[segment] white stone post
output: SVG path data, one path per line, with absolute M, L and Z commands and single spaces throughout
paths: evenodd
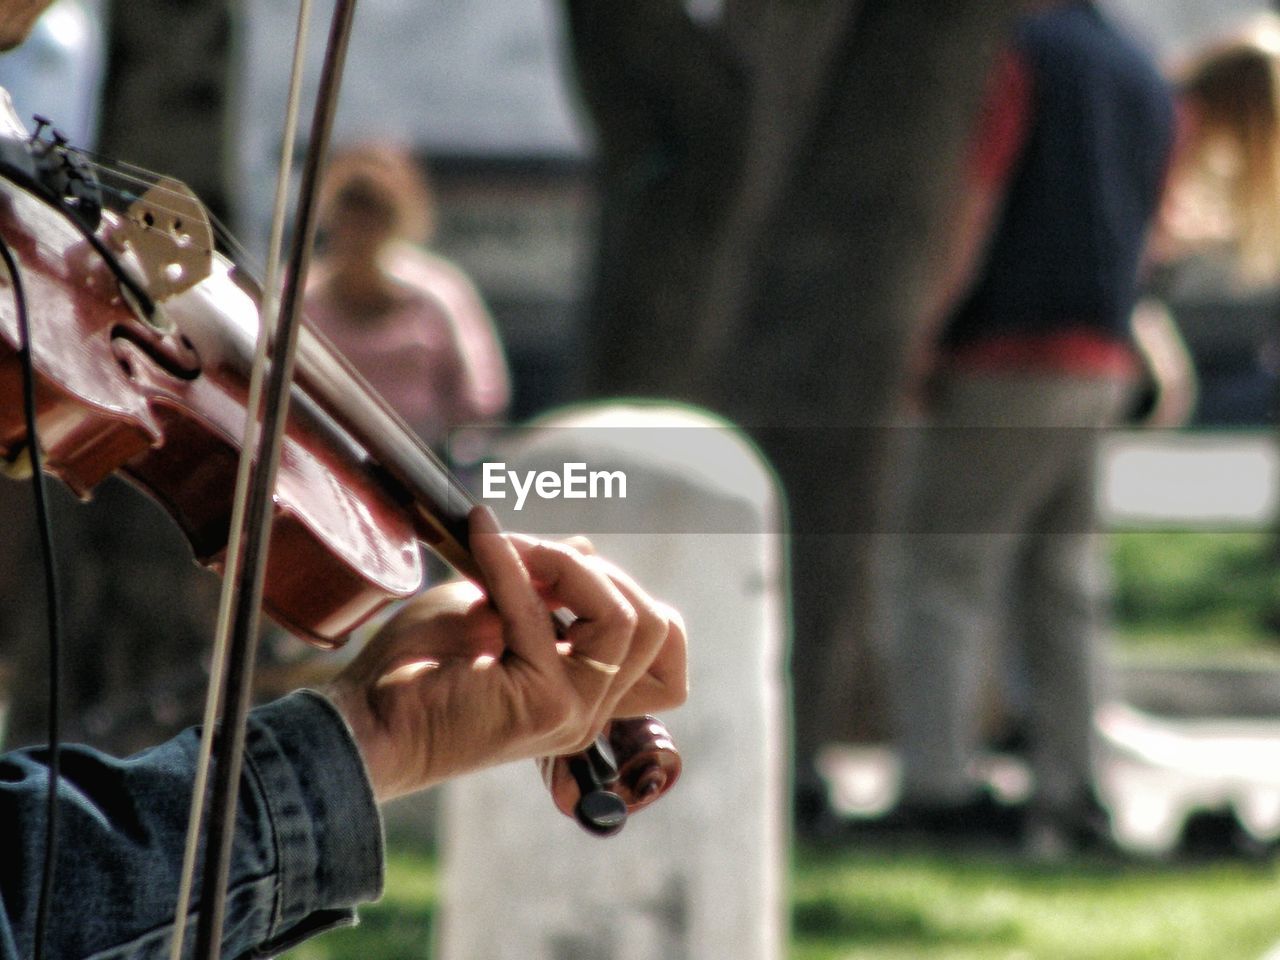
M 536 500 L 532 495 L 519 513 L 494 503 L 508 527 L 552 534 L 583 533 L 652 592 L 683 612 L 689 630 L 691 694 L 686 706 L 663 716 L 681 750 L 685 766 L 681 780 L 663 800 L 634 816 L 619 837 L 592 838 L 554 808 L 532 764 L 511 765 L 458 781 L 445 788 L 441 829 L 443 867 L 439 957 L 453 960 L 779 960 L 786 938 L 786 745 L 783 674 L 785 599 L 779 500 L 774 479 L 756 451 L 725 423 L 686 408 L 629 405 L 576 408 L 541 421 L 504 454 L 508 470 L 560 470 L 567 462 L 625 472 L 627 499 Z

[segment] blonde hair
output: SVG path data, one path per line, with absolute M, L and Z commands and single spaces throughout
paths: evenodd
M 1208 49 L 1189 66 L 1178 85 L 1196 122 L 1194 138 L 1187 144 L 1187 162 L 1204 195 L 1216 198 L 1225 233 L 1237 245 L 1243 278 L 1256 282 L 1280 279 L 1280 17 L 1268 12 L 1253 20 L 1245 31 Z
M 384 208 L 391 218 L 395 238 L 415 243 L 428 243 L 435 233 L 435 205 L 425 172 L 408 149 L 394 144 L 360 143 L 335 149 L 329 159 L 318 202 L 321 229 L 332 218 L 351 191 L 358 190 Z

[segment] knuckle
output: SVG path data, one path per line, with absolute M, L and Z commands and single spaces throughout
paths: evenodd
M 686 623 L 681 613 L 677 609 L 659 601 L 657 605 L 665 622 L 667 634 L 672 637 L 683 646 L 686 644 L 688 635 Z
M 563 561 L 581 563 L 585 561 L 584 556 L 570 545 L 563 542 L 553 541 L 539 541 L 538 549 L 548 556 Z
M 682 679 L 677 682 L 669 682 L 663 685 L 660 690 L 654 691 L 647 699 L 646 712 L 658 713 L 679 708 L 687 702 L 689 694 L 688 684 Z
M 606 625 L 613 630 L 624 633 L 628 636 L 634 636 L 640 626 L 641 620 L 641 615 L 633 605 L 627 602 L 619 595 L 616 600 L 611 606 L 606 617 Z
M 671 621 L 667 610 L 660 605 L 652 602 L 646 602 L 637 607 L 640 614 L 639 630 L 643 638 L 647 643 L 655 645 L 664 640 L 671 628 Z

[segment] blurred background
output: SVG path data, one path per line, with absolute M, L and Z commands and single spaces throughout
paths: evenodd
M 1219 794 L 1189 801 L 1175 830 L 1149 848 L 1028 860 L 994 846 L 888 842 L 880 835 L 885 743 L 892 741 L 880 558 L 893 525 L 891 460 L 932 295 L 965 236 L 957 215 L 966 154 L 990 72 L 1027 2 L 960 0 L 948 5 L 857 0 L 652 0 L 633 9 L 575 0 L 365 0 L 357 14 L 334 142 L 402 148 L 425 175 L 433 228 L 410 238 L 467 279 L 500 357 L 459 333 L 458 369 L 486 365 L 505 400 L 469 419 L 519 423 L 566 403 L 617 396 L 657 397 L 700 405 L 741 425 L 773 463 L 803 546 L 792 558 L 797 642 L 839 631 L 841 663 L 823 696 L 825 767 L 799 749 L 797 788 L 820 766 L 823 823 L 798 833 L 788 880 L 789 957 L 868 957 L 1280 957 L 1275 858 L 1280 816 L 1242 818 Z M 1111 587 L 1114 683 L 1133 715 L 1109 715 L 1108 743 L 1133 757 L 1171 729 L 1146 725 L 1149 715 L 1176 719 L 1187 744 L 1226 744 L 1197 720 L 1229 718 L 1245 764 L 1280 741 L 1280 468 L 1274 416 L 1280 356 L 1280 276 L 1243 286 L 1205 284 L 1181 273 L 1143 290 L 1173 321 L 1184 381 L 1182 412 L 1152 430 L 1140 408 L 1100 444 L 1098 506 Z M 29 44 L 0 63 L 20 116 L 48 114 L 81 145 L 187 181 L 258 259 L 264 258 L 297 7 L 282 0 L 58 0 Z M 58 504 L 69 530 L 67 577 L 85 640 L 73 674 L 74 735 L 123 752 L 190 720 L 213 587 L 155 508 L 115 484 L 88 506 Z M 437 898 L 433 826 L 415 818 L 395 822 L 387 899 L 364 913 L 363 925 L 299 949 L 295 957 L 426 957 Z M 1109 0 L 1099 6 L 1174 80 L 1195 55 L 1271 5 L 1241 0 Z M 1 668 L 18 687 L 39 670 L 38 625 L 21 562 L 0 571 Z M 984 728 L 992 751 L 1024 773 L 1018 703 L 1021 674 L 1014 668 L 991 697 Z M 10 703 L 8 744 L 38 739 L 42 703 L 36 693 Z M 1231 768 L 1232 785 L 1280 810 L 1274 770 L 1252 779 Z M 27 521 L 23 487 L 0 489 L 0 514 L 16 532 Z M 307 71 L 314 86 L 330 4 L 316 3 Z M 273 647 L 281 687 L 296 677 L 294 641 L 278 637 Z M 122 552 L 149 558 L 141 575 L 111 561 Z M 179 611 L 156 611 L 155 596 L 190 596 Z M 131 612 L 118 627 L 103 626 L 100 610 Z M 1177 759 L 1161 769 L 1204 787 Z M 462 329 L 459 313 L 446 310 L 441 329 Z M 140 699 L 129 692 L 145 677 L 154 693 Z M 1145 402 L 1157 406 L 1162 385 L 1153 378 Z M 107 534 L 128 515 L 126 542 Z

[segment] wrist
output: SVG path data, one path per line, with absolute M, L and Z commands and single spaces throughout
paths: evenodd
M 333 683 L 321 691 L 345 722 L 364 767 L 365 773 L 377 802 L 381 804 L 394 797 L 384 773 L 385 765 L 381 759 L 379 728 L 364 692 L 347 684 Z

